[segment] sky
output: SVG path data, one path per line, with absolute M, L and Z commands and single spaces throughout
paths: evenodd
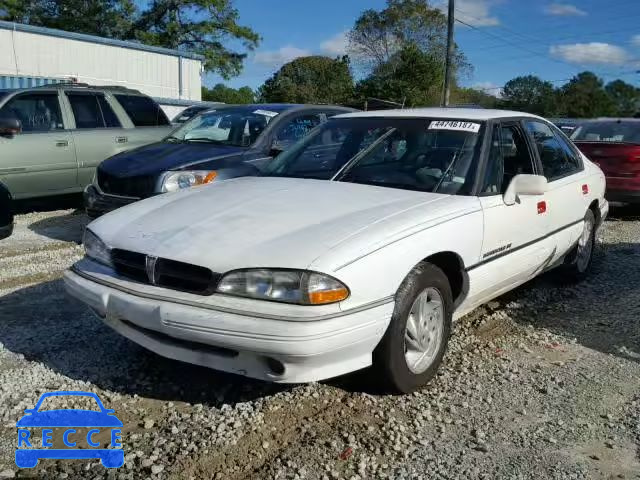
M 532 74 L 560 85 L 577 73 L 586 70 L 594 71 L 606 81 L 619 78 L 640 87 L 640 5 L 640 0 L 575 0 L 571 1 L 531 0 L 456 0 L 456 18 L 467 25 L 456 22 L 454 38 L 474 68 L 469 77 L 461 79 L 464 85 L 483 89 L 492 94 L 499 94 L 501 86 L 516 76 Z M 226 81 L 211 73 L 205 76 L 205 84 L 210 86 L 219 82 L 235 87 L 246 86 L 257 88 L 283 64 L 297 57 L 313 54 L 336 56 L 344 53 L 346 45 L 345 32 L 351 28 L 361 12 L 368 8 L 383 10 L 386 0 L 234 0 L 240 15 L 240 23 L 251 27 L 263 37 L 260 46 L 248 55 L 242 75 Z M 431 0 L 432 5 L 446 10 L 446 0 Z

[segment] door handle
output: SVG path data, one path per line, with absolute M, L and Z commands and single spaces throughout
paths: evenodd
M 121 137 L 116 137 L 116 143 L 121 144 L 126 143 L 128 142 L 128 138 L 124 136 L 119 136 Z
M 56 143 L 56 147 L 65 147 L 69 146 L 69 144 L 68 140 L 57 140 Z

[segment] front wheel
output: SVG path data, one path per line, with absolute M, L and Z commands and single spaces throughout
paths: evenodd
M 382 340 L 374 352 L 374 368 L 393 390 L 403 393 L 408 393 L 425 385 L 435 376 L 444 356 L 450 335 L 453 304 L 451 289 L 446 275 L 435 265 L 423 262 L 416 267 L 406 278 L 396 294 L 396 303 L 390 324 Z
M 596 216 L 590 208 L 585 214 L 582 232 L 575 247 L 567 256 L 561 270 L 564 280 L 571 282 L 577 282 L 582 280 L 589 274 L 593 261 L 594 252 L 596 244 Z

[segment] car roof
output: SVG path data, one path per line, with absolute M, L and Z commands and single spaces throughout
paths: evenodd
M 210 106 L 212 110 L 226 108 L 236 108 L 257 109 L 272 111 L 280 113 L 286 111 L 312 109 L 319 109 L 328 108 L 345 111 L 345 113 L 357 111 L 354 109 L 337 105 L 323 104 L 325 105 L 307 104 L 272 103 L 264 104 L 254 103 L 256 104 L 223 104 Z
M 640 118 L 628 117 L 598 117 L 600 118 L 587 119 L 582 121 L 583 123 L 606 122 L 640 122 Z
M 529 117 L 538 119 L 542 119 L 541 117 L 527 113 L 514 111 L 491 109 L 463 108 L 412 108 L 410 109 L 402 109 L 371 111 L 357 112 L 342 114 L 333 118 L 414 118 L 418 117 L 448 119 L 459 119 L 485 121 L 487 120 L 517 117 Z

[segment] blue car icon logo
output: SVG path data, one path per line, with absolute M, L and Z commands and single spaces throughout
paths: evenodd
M 40 459 L 90 459 L 99 458 L 104 467 L 115 468 L 122 466 L 124 462 L 124 454 L 120 440 L 122 423 L 114 414 L 114 410 L 105 408 L 98 396 L 93 392 L 73 391 L 59 391 L 42 394 L 34 408 L 25 410 L 26 415 L 19 419 L 16 425 L 18 429 L 18 444 L 15 454 L 15 464 L 21 468 L 34 468 Z M 52 397 L 64 397 L 88 397 L 96 402 L 99 410 L 77 409 L 40 410 L 44 401 Z M 63 431 L 61 439 L 67 448 L 53 448 L 53 427 L 57 431 Z M 110 430 L 108 436 L 110 448 L 101 448 L 100 438 L 105 439 L 105 432 Z M 42 448 L 33 448 L 38 441 L 34 429 L 41 429 Z M 85 441 L 89 448 L 79 448 Z M 85 434 L 78 429 L 87 430 Z

